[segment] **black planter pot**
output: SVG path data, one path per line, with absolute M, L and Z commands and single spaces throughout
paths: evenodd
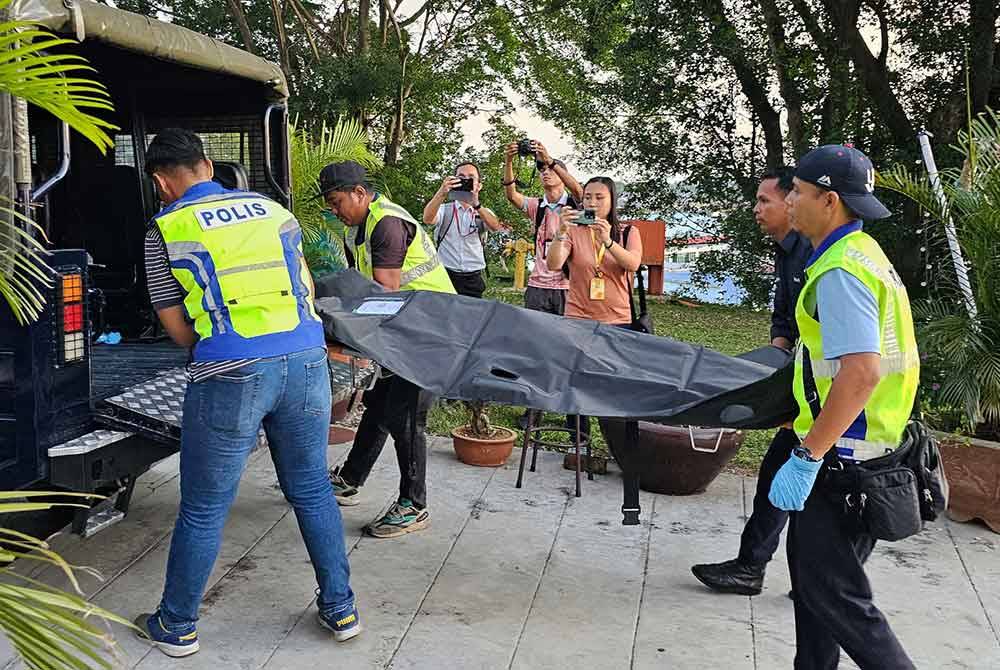
M 640 473 L 640 488 L 649 492 L 673 495 L 688 495 L 704 492 L 735 454 L 743 442 L 743 431 L 729 429 L 677 427 L 639 421 L 639 443 L 636 452 L 625 448 L 624 421 L 600 420 L 601 430 L 615 459 L 623 470 Z

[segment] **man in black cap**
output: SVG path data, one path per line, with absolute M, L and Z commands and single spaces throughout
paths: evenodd
M 800 443 L 774 477 L 768 497 L 775 507 L 791 512 L 787 554 L 794 595 L 797 669 L 834 670 L 839 666 L 839 651 L 842 647 L 861 669 L 904 670 L 915 668 L 875 603 L 863 563 L 875 542 L 857 509 L 865 504 L 858 487 L 862 475 L 887 467 L 872 461 L 898 448 L 911 412 L 919 379 L 919 359 L 907 293 L 893 267 L 877 243 L 862 230 L 862 219 L 881 219 L 891 214 L 874 195 L 875 171 L 867 156 L 849 146 L 829 145 L 813 150 L 800 160 L 787 202 L 792 225 L 810 240 L 815 250 L 806 266 L 806 279 L 795 313 L 801 341 L 797 350 L 793 390 L 800 409 L 793 428 Z M 877 499 L 868 499 L 865 519 L 873 508 L 892 517 L 895 507 Z
M 400 488 L 397 500 L 384 515 L 367 526 L 367 533 L 378 538 L 393 538 L 425 528 L 430 521 L 426 501 L 426 445 L 425 430 L 428 411 L 434 400 L 432 395 L 400 377 L 391 374 L 380 379 L 372 389 L 364 394 L 365 409 L 352 448 L 344 465 L 330 471 L 330 477 L 338 504 L 349 506 L 359 504 L 359 492 L 380 454 L 389 435 L 393 437 L 400 473 Z M 325 166 L 320 175 L 320 193 L 329 208 L 329 213 L 357 232 L 347 232 L 346 246 L 359 272 L 382 285 L 387 291 L 423 290 L 456 293 L 429 237 L 407 211 L 371 189 L 364 168 L 356 162 L 346 161 Z

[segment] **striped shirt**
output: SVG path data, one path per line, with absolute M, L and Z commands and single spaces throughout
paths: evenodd
M 158 227 L 153 223 L 148 227 L 145 239 L 145 262 L 149 297 L 155 311 L 184 304 L 185 292 L 180 284 L 170 271 L 169 260 L 164 239 Z M 259 358 L 217 361 L 189 362 L 186 368 L 186 376 L 189 383 L 201 382 L 215 375 L 231 371 L 259 360 Z M 217 193 L 221 194 L 227 191 L 214 182 L 207 182 L 194 186 L 185 193 L 181 200 L 190 200 Z

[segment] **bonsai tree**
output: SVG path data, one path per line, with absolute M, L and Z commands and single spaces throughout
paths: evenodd
M 968 129 L 960 134 L 958 146 L 954 147 L 963 159 L 962 167 L 942 170 L 940 176 L 945 197 L 943 203 L 939 201 L 925 175 L 914 176 L 904 165 L 880 176 L 881 185 L 904 195 L 919 204 L 933 221 L 942 225 L 950 218 L 954 223 L 961 250 L 969 265 L 969 276 L 977 314 L 971 315 L 955 278 L 950 272 L 942 273 L 930 299 L 913 306 L 923 355 L 942 368 L 941 378 L 931 385 L 932 399 L 941 405 L 958 409 L 967 427 L 975 432 L 996 439 L 1000 434 L 1000 262 L 1000 119 L 995 112 L 989 111 L 970 122 Z M 932 252 L 947 257 L 947 249 L 930 247 Z
M 468 431 L 471 436 L 481 439 L 488 439 L 492 437 L 494 432 L 493 428 L 486 410 L 486 401 L 468 401 L 464 403 L 469 413 L 469 420 L 467 426 Z

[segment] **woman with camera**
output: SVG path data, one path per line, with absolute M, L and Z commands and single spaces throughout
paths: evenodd
M 584 186 L 583 210 L 564 208 L 560 214 L 561 222 L 546 259 L 550 270 L 568 271 L 569 285 L 564 316 L 579 319 L 589 319 L 623 328 L 632 328 L 632 315 L 630 301 L 633 276 L 640 266 L 642 257 L 642 242 L 638 231 L 619 221 L 614 181 L 607 177 L 593 177 Z M 581 441 L 590 440 L 590 417 L 580 416 Z M 576 417 L 567 417 L 567 425 L 574 430 Z
M 617 326 L 630 327 L 632 322 L 630 299 L 633 276 L 640 266 L 642 257 L 642 243 L 639 232 L 619 221 L 614 182 L 608 177 L 594 177 L 585 184 L 582 210 L 563 209 L 558 233 L 549 249 L 547 263 L 550 270 L 568 269 L 569 285 L 565 314 L 569 318 L 590 319 Z

